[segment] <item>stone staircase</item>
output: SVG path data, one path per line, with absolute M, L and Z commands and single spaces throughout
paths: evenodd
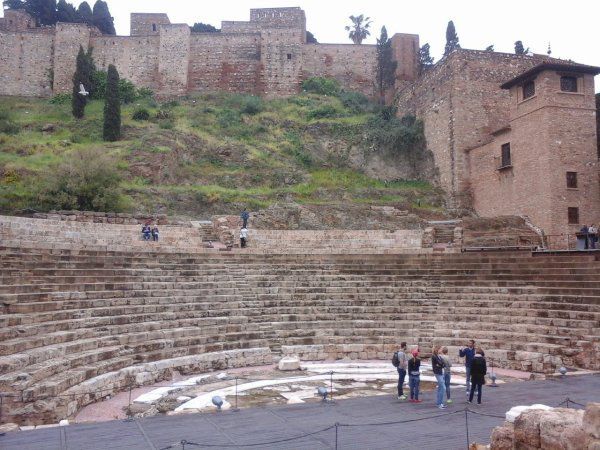
M 139 232 L 138 228 L 112 228 L 116 245 L 97 233 L 96 224 L 81 224 L 60 228 L 49 220 L 43 233 L 23 222 L 3 219 L 0 227 L 0 392 L 12 394 L 4 399 L 3 420 L 30 423 L 55 422 L 76 412 L 80 407 L 125 388 L 140 370 L 144 372 L 144 380 L 160 380 L 169 370 L 198 371 L 237 365 L 265 364 L 284 347 L 318 347 L 325 358 L 388 359 L 401 340 L 420 347 L 425 355 L 435 343 L 447 345 L 455 359 L 458 347 L 473 337 L 498 366 L 551 373 L 562 365 L 600 370 L 600 265 L 594 255 L 532 256 L 530 252 L 421 254 L 418 249 L 386 253 L 391 241 L 374 247 L 365 234 L 348 254 L 338 250 L 350 237 L 361 237 L 359 232 L 306 232 L 304 240 L 320 249 L 273 245 L 272 252 L 254 250 L 221 253 L 203 248 L 203 235 L 195 227 L 165 227 L 171 236 L 150 249 L 127 234 Z M 381 239 L 401 241 L 412 234 L 382 232 Z M 264 233 L 264 246 L 275 240 L 279 233 Z

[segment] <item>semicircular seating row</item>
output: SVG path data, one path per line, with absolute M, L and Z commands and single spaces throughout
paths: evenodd
M 599 266 L 594 256 L 533 257 L 528 253 L 492 254 L 391 254 L 218 254 L 29 248 L 0 246 L 0 391 L 14 395 L 5 399 L 4 419 L 24 424 L 54 422 L 72 415 L 82 406 L 130 385 L 164 378 L 169 370 L 196 372 L 238 366 L 267 364 L 285 346 L 310 349 L 316 346 L 325 358 L 388 359 L 401 340 L 420 347 L 426 354 L 434 343 L 447 345 L 454 356 L 467 339 L 474 338 L 500 366 L 550 373 L 562 365 L 600 370 L 600 282 L 596 280 Z

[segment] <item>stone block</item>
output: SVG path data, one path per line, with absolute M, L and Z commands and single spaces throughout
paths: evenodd
M 299 370 L 300 368 L 300 359 L 297 357 L 291 356 L 282 357 L 278 364 L 278 369 L 282 371 L 290 371 Z
M 589 403 L 586 407 L 584 415 L 582 424 L 584 431 L 594 439 L 600 439 L 600 403 Z

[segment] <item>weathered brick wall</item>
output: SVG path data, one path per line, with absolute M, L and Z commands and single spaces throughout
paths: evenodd
M 190 29 L 188 25 L 184 24 L 178 24 L 174 25 L 164 25 L 160 27 L 160 39 L 158 71 L 159 92 L 164 95 L 182 95 L 188 93 L 188 73 L 190 57 Z
M 359 91 L 369 96 L 375 95 L 376 46 L 372 45 L 334 44 L 305 44 L 302 49 L 302 79 L 318 76 L 336 78 L 347 89 Z
M 158 90 L 159 36 L 122 37 L 109 36 L 92 37 L 90 44 L 93 48 L 94 59 L 98 68 L 107 70 L 109 64 L 114 64 L 122 78 L 127 78 L 138 86 L 148 87 L 154 90 Z
M 158 36 L 160 33 L 160 25 L 169 25 L 170 23 L 169 17 L 165 14 L 161 13 L 132 13 L 130 17 L 130 36 L 148 36 L 153 35 Z
M 598 163 L 595 144 L 594 85 L 592 75 L 581 77 L 582 92 L 573 94 L 560 91 L 560 76 L 554 71 L 544 71 L 536 76 L 536 96 L 522 101 L 521 87 L 515 86 L 510 91 L 510 128 L 496 136 L 490 143 L 469 152 L 469 169 L 475 210 L 481 215 L 490 216 L 509 214 L 525 214 L 548 234 L 574 233 L 585 223 L 597 222 L 600 217 L 600 188 L 598 184 Z M 500 165 L 501 147 L 503 143 L 510 143 L 512 168 L 497 170 Z M 568 207 L 579 207 L 580 224 L 568 225 Z M 577 189 L 568 189 L 566 183 L 566 171 L 577 172 L 578 185 Z
M 508 93 L 500 89 L 499 85 L 539 63 L 546 58 L 539 56 L 524 56 L 502 53 L 467 50 L 458 50 L 451 54 L 422 76 L 413 84 L 407 86 L 397 94 L 399 114 L 414 113 L 424 120 L 426 136 L 429 148 L 433 153 L 440 172 L 441 186 L 458 200 L 469 187 L 466 165 L 465 152 L 474 147 L 481 146 L 490 140 L 489 133 L 496 130 L 508 122 L 509 100 Z
M 211 92 L 218 91 L 241 92 L 260 94 L 259 87 L 261 66 L 260 33 L 192 33 L 190 40 L 189 90 L 196 92 Z
M 12 32 L 0 32 L 0 95 L 35 96 L 48 96 L 52 94 L 52 79 L 53 56 L 54 35 L 47 32 L 47 28 L 20 33 Z
M 270 8 L 250 9 L 250 21 L 258 23 L 264 28 L 292 28 L 301 29 L 306 33 L 306 20 L 305 13 L 300 7 L 293 7 L 289 8 Z M 304 43 L 306 37 L 304 32 Z
M 9 31 L 26 31 L 36 26 L 35 19 L 23 10 L 9 10 L 4 10 L 4 18 L 0 19 L 0 30 Z
M 76 58 L 81 45 L 86 51 L 90 41 L 90 28 L 85 24 L 60 23 L 56 25 L 54 44 L 54 61 L 53 65 L 54 73 L 54 94 L 71 92 L 73 84 L 71 80 L 76 69 Z M 24 72 L 31 69 L 32 67 L 23 68 Z

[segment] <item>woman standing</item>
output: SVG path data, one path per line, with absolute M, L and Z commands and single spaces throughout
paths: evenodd
M 477 387 L 478 394 L 477 399 L 477 403 L 481 405 L 482 388 L 485 383 L 485 376 L 487 372 L 486 359 L 485 361 L 483 350 L 479 346 L 476 350 L 471 366 L 471 388 L 468 403 L 472 403 L 473 398 L 475 390 Z
M 451 376 L 451 368 L 452 364 L 448 355 L 448 348 L 444 346 L 441 351 L 442 351 L 441 357 L 444 363 L 444 380 L 446 391 L 447 404 L 452 404 L 450 388 Z
M 437 386 L 436 405 L 441 409 L 445 409 L 446 407 L 444 403 L 445 391 L 444 372 L 444 363 L 439 353 L 440 353 L 441 347 L 437 345 L 433 347 L 432 362 L 432 369 L 437 382 Z
M 408 362 L 409 381 L 410 395 L 410 403 L 419 403 L 423 402 L 419 399 L 420 369 L 420 365 L 421 361 L 418 357 L 419 353 L 417 350 L 412 350 L 412 358 Z

